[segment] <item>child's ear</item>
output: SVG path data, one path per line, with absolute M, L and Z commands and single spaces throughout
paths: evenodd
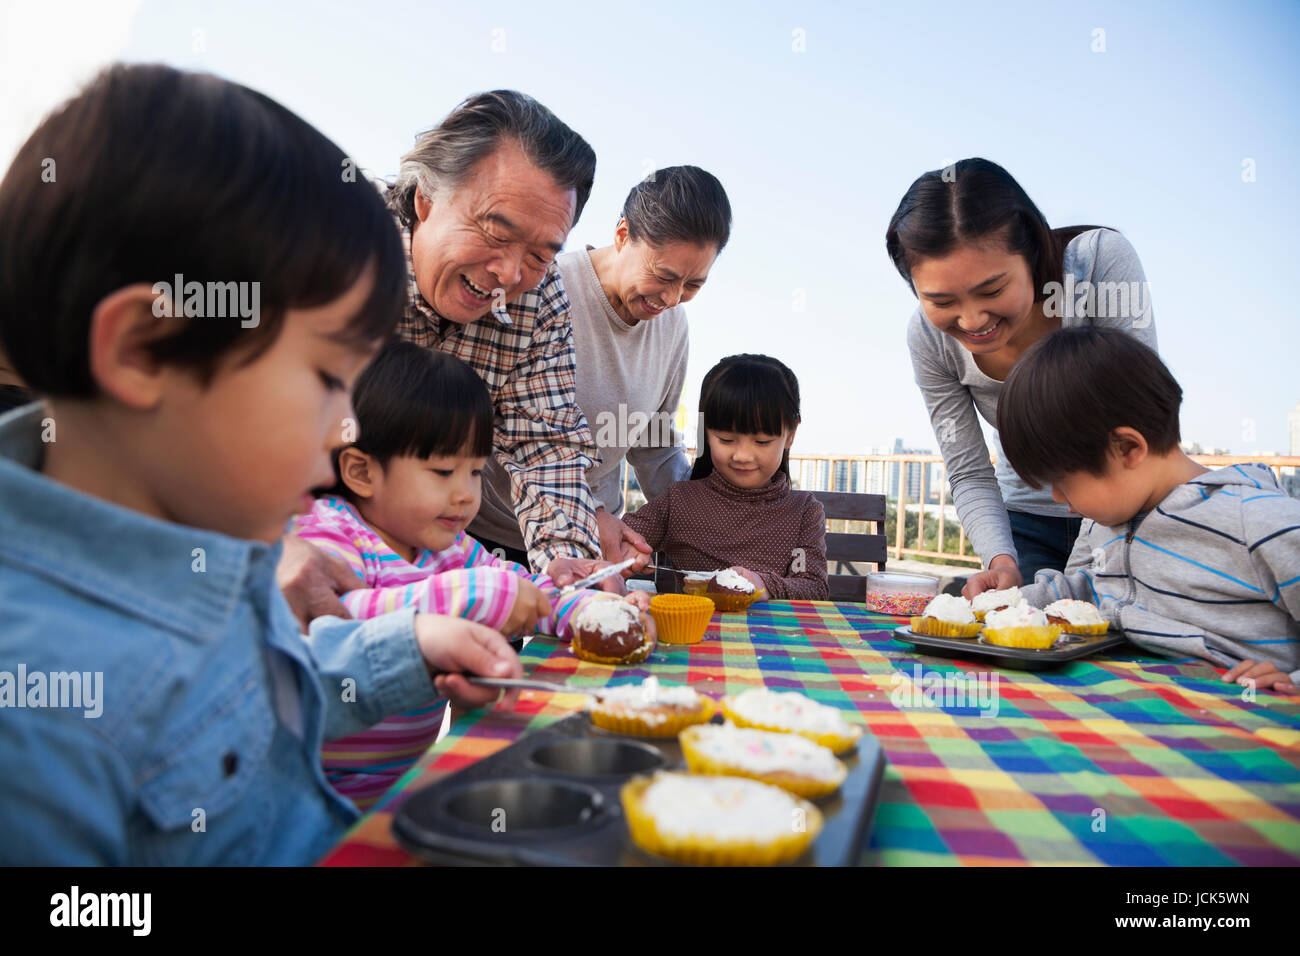
M 1127 426 L 1123 426 L 1111 432 L 1111 449 L 1125 469 L 1132 469 L 1138 467 L 1144 462 L 1149 452 L 1149 448 L 1145 438 L 1138 430 Z
M 784 447 L 788 451 L 792 445 L 798 426 L 798 422 L 796 425 L 790 429 L 785 441 Z
M 147 410 L 156 407 L 163 397 L 166 368 L 151 356 L 149 345 L 177 329 L 187 319 L 155 315 L 153 309 L 159 298 L 150 285 L 136 284 L 119 289 L 102 298 L 92 312 L 88 342 L 88 362 L 93 380 L 102 392 L 132 409 Z
M 375 492 L 375 482 L 379 465 L 373 457 L 362 452 L 352 445 L 343 449 L 339 454 L 338 468 L 343 484 L 359 498 L 372 498 Z

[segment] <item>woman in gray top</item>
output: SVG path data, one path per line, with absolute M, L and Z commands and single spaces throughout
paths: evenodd
M 615 562 L 652 551 L 643 538 L 622 523 L 621 463 L 627 458 L 647 499 L 654 499 L 672 483 L 690 477 L 683 439 L 673 424 L 680 401 L 688 357 L 688 328 L 683 304 L 697 295 L 730 234 L 731 210 L 723 185 L 707 171 L 690 165 L 659 169 L 629 191 L 611 245 L 561 254 L 556 261 L 568 297 L 576 360 L 576 397 L 602 458 L 586 475 L 595 503 L 604 559 Z M 521 539 L 499 542 L 507 548 L 520 547 Z M 483 508 L 490 507 L 490 490 L 485 486 Z
M 1036 490 L 1025 485 L 999 454 L 992 465 L 976 413 L 996 428 L 997 404 L 1003 381 L 1023 352 L 1054 329 L 1086 324 L 1122 328 L 1155 350 L 1157 343 L 1148 287 L 1136 251 L 1118 232 L 1088 225 L 1051 230 L 1040 211 L 1004 168 L 975 157 L 923 175 L 910 186 L 890 222 L 886 236 L 887 252 L 920 301 L 908 324 L 908 344 L 915 375 L 934 427 L 958 516 L 986 570 L 971 578 L 983 587 L 1005 588 L 1029 582 L 1040 568 L 1064 569 L 1081 521 L 1052 499 L 1050 487 Z

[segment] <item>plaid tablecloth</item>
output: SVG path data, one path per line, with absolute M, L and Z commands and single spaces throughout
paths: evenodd
M 536 637 L 522 653 L 525 671 L 539 678 L 590 685 L 639 681 L 649 674 L 717 696 L 758 685 L 795 690 L 850 712 L 879 740 L 888 762 L 866 864 L 1270 865 L 1300 863 L 1300 701 L 1265 691 L 1253 696 L 1219 680 L 1220 672 L 1200 661 L 1157 659 L 1133 648 L 1035 673 L 990 668 L 987 663 L 924 656 L 893 638 L 892 628 L 905 620 L 868 613 L 862 606 L 812 602 L 767 602 L 737 614 L 715 615 L 703 643 L 687 647 L 662 645 L 642 667 L 620 669 L 578 661 L 565 644 Z M 326 865 L 401 865 L 414 863 L 389 832 L 393 811 L 408 794 L 582 707 L 585 697 L 526 692 L 514 712 L 487 712 L 464 717 L 321 862 Z

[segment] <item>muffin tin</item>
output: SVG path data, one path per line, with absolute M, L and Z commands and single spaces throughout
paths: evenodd
M 627 737 L 593 727 L 586 713 L 578 713 L 523 737 L 510 746 L 411 795 L 396 811 L 392 826 L 399 843 L 422 860 L 446 864 L 585 865 L 671 865 L 632 844 L 619 799 L 619 788 L 632 777 L 660 770 L 686 770 L 677 739 Z M 840 756 L 849 772 L 839 791 L 816 803 L 826 818 L 823 830 L 796 865 L 855 865 L 866 848 L 884 765 L 879 743 L 866 734 L 852 752 Z
M 996 664 L 1010 669 L 1029 670 L 1044 670 L 1124 644 L 1126 639 L 1122 633 L 1109 632 L 1101 635 L 1069 635 L 1065 643 L 1046 649 L 1007 647 L 984 642 L 978 638 L 964 638 L 936 637 L 916 633 L 907 625 L 895 629 L 894 633 L 897 640 L 940 656 L 988 658 Z

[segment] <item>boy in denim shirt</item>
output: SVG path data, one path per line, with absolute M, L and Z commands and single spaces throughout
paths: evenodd
M 519 661 L 498 633 L 471 622 L 404 611 L 362 622 L 322 617 L 305 640 L 275 584 L 278 543 L 289 516 L 310 506 L 309 490 L 332 481 L 329 447 L 341 443 L 351 380 L 396 325 L 407 281 L 400 242 L 380 197 L 320 133 L 273 101 L 233 83 L 158 66 L 117 66 L 47 118 L 20 151 L 0 186 L 0 345 L 26 384 L 45 400 L 0 417 L 0 597 L 6 616 L 0 656 L 0 863 L 310 864 L 338 839 L 357 811 L 327 785 L 318 760 L 322 741 L 354 733 L 442 693 L 464 708 L 485 705 L 496 695 L 468 684 L 461 672 L 519 675 Z

